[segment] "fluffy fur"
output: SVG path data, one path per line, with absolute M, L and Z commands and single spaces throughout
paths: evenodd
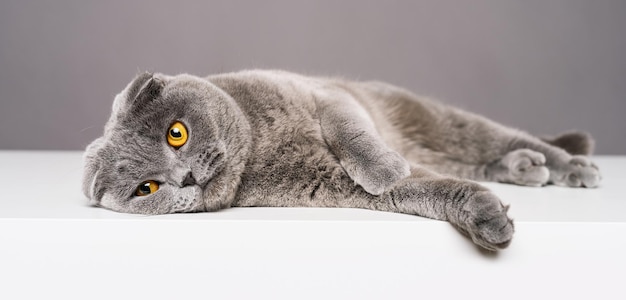
M 576 132 L 544 140 L 432 100 L 417 96 L 406 90 L 380 82 L 357 82 L 339 79 L 308 77 L 281 71 L 262 71 L 254 70 L 200 78 L 188 75 L 169 76 L 145 73 L 136 77 L 114 100 L 113 111 L 102 136 L 88 146 L 85 154 L 84 193 L 94 204 L 120 212 L 150 214 L 213 211 L 233 206 L 352 207 L 411 214 L 448 221 L 480 246 L 490 250 L 504 248 L 510 243 L 514 230 L 513 224 L 500 200 L 486 188 L 472 181 L 494 181 L 533 186 L 552 184 L 573 187 L 596 187 L 600 179 L 598 169 L 584 154 L 589 154 L 593 144 L 589 135 Z M 169 126 L 179 120 L 189 129 L 189 141 L 179 149 L 169 146 L 166 138 Z M 134 195 L 138 185 L 147 180 L 158 182 L 160 187 L 155 193 L 145 196 Z

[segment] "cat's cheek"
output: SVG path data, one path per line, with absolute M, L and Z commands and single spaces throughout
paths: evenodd
M 171 209 L 171 205 L 167 199 L 171 198 L 167 195 L 172 193 L 166 192 L 161 189 L 154 194 L 142 197 L 136 197 L 132 199 L 128 202 L 128 208 L 130 213 L 142 214 L 147 215 L 157 215 L 170 213 Z
M 129 212 L 127 208 L 119 204 L 119 201 L 112 195 L 108 193 L 105 193 L 102 197 L 100 203 L 99 201 L 99 206 L 118 212 Z
M 160 191 L 158 192 L 160 193 L 141 197 L 135 197 L 129 200 L 121 200 L 108 193 L 103 196 L 99 206 L 118 212 L 125 213 L 137 214 L 152 215 L 165 214 L 169 212 L 168 204 L 163 201 L 164 192 Z
M 121 203 L 124 205 L 122 212 L 149 215 L 156 215 L 172 213 L 175 201 L 174 201 L 176 194 L 175 192 L 176 188 L 170 185 L 162 184 L 155 193 L 149 195 L 134 197 Z

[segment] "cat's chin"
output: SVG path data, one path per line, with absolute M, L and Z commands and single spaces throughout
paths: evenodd
M 172 213 L 197 213 L 206 212 L 206 208 L 203 201 L 201 199 L 199 202 L 186 209 L 179 211 L 175 211 Z
M 204 190 L 198 185 L 189 185 L 181 188 L 177 188 L 175 192 L 171 197 L 171 204 L 165 213 L 184 213 L 195 212 L 204 210 Z
M 205 202 L 203 198 L 203 193 L 205 192 L 198 188 L 199 192 L 196 194 L 196 198 L 190 203 L 184 207 L 173 207 L 171 211 L 168 213 L 192 213 L 205 212 L 206 210 Z

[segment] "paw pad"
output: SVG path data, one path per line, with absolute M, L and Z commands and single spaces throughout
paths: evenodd
M 494 251 L 505 248 L 510 244 L 514 231 L 513 220 L 507 216 L 508 206 L 504 206 L 497 197 L 490 192 L 480 192 L 473 196 L 468 202 L 465 209 L 470 213 L 467 221 L 468 225 L 467 231 L 474 242 L 483 248 Z

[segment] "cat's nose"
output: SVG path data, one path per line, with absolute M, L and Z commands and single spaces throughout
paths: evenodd
M 185 176 L 182 182 L 182 187 L 188 186 L 191 185 L 195 185 L 196 183 L 196 181 L 191 171 L 189 171 Z

